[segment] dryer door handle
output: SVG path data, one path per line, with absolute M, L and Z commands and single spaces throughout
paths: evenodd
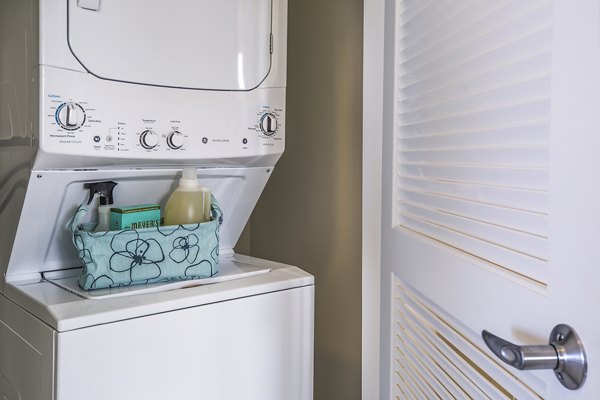
M 77 2 L 78 7 L 83 8 L 88 10 L 99 11 L 100 5 L 100 0 L 78 0 L 78 4 Z

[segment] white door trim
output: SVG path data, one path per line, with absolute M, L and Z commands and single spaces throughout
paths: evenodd
M 383 93 L 384 41 L 384 20 L 385 0 L 364 0 L 363 59 L 363 190 L 362 199 L 363 203 L 362 226 L 362 400 L 379 399 L 380 351 L 380 289 L 381 211 L 382 125 Z

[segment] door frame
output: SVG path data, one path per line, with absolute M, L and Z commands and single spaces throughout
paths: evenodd
M 363 162 L 362 200 L 363 204 L 362 223 L 362 399 L 378 399 L 380 391 L 380 326 L 381 228 L 382 167 L 383 105 L 385 14 L 386 0 L 364 0 L 363 39 Z

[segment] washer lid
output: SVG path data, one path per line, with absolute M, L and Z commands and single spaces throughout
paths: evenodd
M 314 285 L 314 277 L 296 267 L 241 255 L 233 255 L 233 258 L 224 258 L 220 260 L 220 275 L 234 277 L 239 274 L 239 279 L 226 279 L 220 283 L 142 294 L 138 294 L 133 289 L 128 295 L 93 300 L 84 298 L 50 281 L 44 280 L 17 281 L 6 284 L 6 296 L 57 331 L 62 332 L 168 312 L 269 293 Z M 192 285 L 203 280 L 186 281 Z M 265 269 L 269 271 L 265 273 L 251 273 Z
M 173 0 L 169 1 L 157 0 L 67 0 L 68 17 L 67 21 L 68 41 L 72 53 L 87 71 L 102 79 L 157 86 L 213 90 L 250 90 L 258 86 L 268 75 L 271 65 L 271 36 L 272 0 Z

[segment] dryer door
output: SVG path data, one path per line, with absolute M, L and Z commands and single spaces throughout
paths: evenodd
M 249 90 L 258 86 L 268 75 L 271 64 L 271 52 L 272 0 L 172 0 L 168 2 L 160 0 L 68 0 L 68 42 L 72 53 L 88 72 L 103 79 L 158 86 L 215 90 Z

